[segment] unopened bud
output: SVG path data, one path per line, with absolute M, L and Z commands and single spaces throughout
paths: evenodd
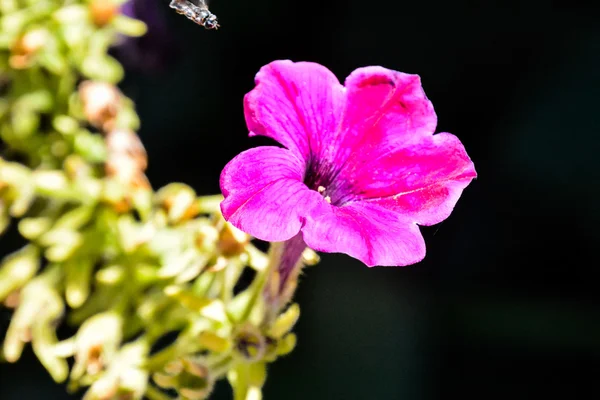
M 144 173 L 147 166 L 147 154 L 144 147 L 139 138 L 134 132 L 128 129 L 116 129 L 109 131 L 106 135 L 106 145 L 108 153 L 108 157 L 105 164 L 105 169 L 107 176 L 114 177 L 123 184 L 134 188 L 149 189 L 150 185 Z
M 25 285 L 36 273 L 40 266 L 40 252 L 35 246 L 29 245 L 19 251 L 12 254 L 4 259 L 0 268 L 0 300 L 5 299 L 9 294 Z
M 116 397 L 118 390 L 118 378 L 113 376 L 109 376 L 107 375 L 92 384 L 92 386 L 88 390 L 83 397 L 83 400 L 112 400 Z
M 84 177 L 92 175 L 93 171 L 92 167 L 80 156 L 75 154 L 71 154 L 65 158 L 64 164 L 64 169 L 68 178 L 74 180 L 78 178 Z
M 201 225 L 198 230 L 197 235 L 196 233 L 195 243 L 198 248 L 210 251 L 214 249 L 219 237 L 219 233 L 215 227 L 211 225 Z M 219 260 L 216 261 L 219 262 Z
M 172 183 L 162 188 L 157 192 L 156 199 L 166 209 L 169 222 L 173 223 L 177 223 L 185 221 L 196 216 L 199 212 L 196 202 L 196 193 L 192 188 L 184 184 L 178 183 Z
M 144 189 L 149 189 L 150 185 L 148 180 L 137 161 L 127 156 L 116 154 L 118 155 L 109 155 L 105 165 L 105 169 L 107 176 L 116 178 L 120 182 L 125 185 L 135 188 Z
M 200 362 L 189 359 L 183 358 L 166 365 L 163 372 L 153 374 L 153 379 L 158 386 L 167 389 L 174 389 L 185 398 L 191 400 L 202 400 L 208 398 L 214 386 L 214 381 L 208 368 Z
M 116 179 L 105 179 L 102 191 L 100 196 L 102 201 L 110 205 L 113 209 L 115 211 L 120 214 L 125 213 L 131 210 L 132 203 L 128 196 L 127 197 L 126 189 L 122 183 Z
M 300 315 L 300 309 L 298 304 L 294 303 L 289 306 L 286 311 L 279 315 L 269 330 L 269 335 L 277 339 L 281 338 L 291 330 L 298 320 Z
M 113 85 L 103 82 L 89 81 L 85 81 L 79 85 L 79 92 L 83 107 L 84 114 L 87 120 L 93 125 L 100 129 L 109 130 L 113 125 L 121 105 L 121 95 L 118 89 Z
M 83 400 L 141 400 L 146 390 L 148 381 L 148 373 L 139 367 L 146 355 L 148 350 L 144 343 L 134 341 L 124 345 L 120 349 L 114 356 L 111 362 L 98 380 L 94 382 L 83 398 Z
M 122 318 L 114 313 L 109 312 L 95 315 L 83 323 L 76 335 L 75 340 L 75 363 L 72 369 L 72 379 L 80 379 L 84 374 L 91 375 L 96 375 L 108 364 L 115 355 L 121 342 L 122 334 Z
M 14 313 L 5 338 L 3 349 L 5 359 L 10 362 L 16 362 L 20 357 L 25 343 L 32 341 L 34 351 L 41 362 L 56 381 L 61 382 L 67 378 L 68 368 L 66 361 L 54 354 L 54 346 L 57 341 L 54 330 L 56 321 L 62 314 L 64 310 L 64 305 L 60 296 L 53 286 L 57 277 L 57 269 L 49 268 L 41 275 L 28 283 L 21 291 L 18 307 Z
M 313 266 L 317 264 L 320 260 L 320 258 L 318 254 L 313 250 L 309 248 L 307 248 L 303 251 L 302 256 L 302 260 L 305 265 L 309 266 Z
M 36 29 L 26 33 L 15 42 L 11 50 L 11 54 L 9 61 L 10 66 L 15 69 L 24 69 L 31 65 L 31 61 L 34 54 L 44 47 L 48 39 L 49 33 L 43 29 Z
M 221 252 L 226 256 L 235 256 L 244 252 L 248 243 L 250 242 L 250 236 L 232 225 L 228 223 L 226 223 L 220 233 L 219 241 L 218 245 Z
M 114 0 L 92 0 L 89 5 L 90 12 L 93 23 L 97 26 L 102 27 L 110 23 L 119 12 L 119 7 Z
M 140 170 L 145 170 L 147 167 L 147 153 L 141 141 L 136 133 L 128 129 L 116 129 L 109 131 L 106 135 L 106 142 L 109 153 L 126 156 L 134 160 L 137 164 Z
M 280 340 L 278 341 L 277 346 L 277 355 L 281 356 L 289 354 L 295 347 L 297 342 L 297 338 L 295 334 L 294 333 L 290 333 L 284 337 Z
M 10 293 L 6 297 L 3 302 L 3 305 L 7 308 L 13 309 L 17 308 L 20 303 L 20 290 L 16 290 Z

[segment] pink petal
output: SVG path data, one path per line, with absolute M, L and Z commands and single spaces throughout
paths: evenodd
M 449 216 L 464 189 L 476 176 L 474 166 L 458 138 L 448 132 L 422 137 L 417 141 L 410 141 L 390 152 L 372 152 L 370 160 L 362 158 L 344 171 L 344 179 L 348 179 L 352 182 L 355 196 L 402 214 L 409 219 L 422 225 L 430 225 L 441 222 Z
M 269 146 L 265 146 L 248 150 L 240 154 L 227 164 L 221 174 L 220 185 L 225 198 L 221 205 L 221 210 L 226 220 L 238 228 L 259 239 L 269 241 L 283 241 L 289 239 L 298 233 L 304 221 L 303 214 L 317 208 L 328 205 L 320 194 L 307 188 L 302 181 L 304 172 L 304 163 L 287 149 Z
M 345 253 L 360 260 L 369 266 L 403 266 L 415 263 L 423 259 L 425 255 L 425 243 L 417 225 L 405 219 L 400 215 L 374 204 L 362 202 L 351 202 L 342 207 L 330 206 L 325 212 L 321 210 L 311 213 L 307 218 L 306 224 L 302 230 L 306 244 L 313 249 L 325 252 L 338 252 Z
M 329 152 L 322 155 L 335 164 L 340 165 L 357 156 L 369 157 L 373 150 L 386 151 L 406 141 L 432 134 L 436 129 L 437 118 L 432 105 L 422 89 L 419 76 L 399 72 L 376 66 L 355 69 L 345 80 L 347 103 L 343 121 L 338 134 L 330 138 Z
M 263 135 L 274 139 L 296 154 L 307 160 L 311 151 L 315 154 L 319 154 L 322 143 L 329 145 L 324 140 L 329 132 L 334 132 L 338 129 L 345 102 L 344 89 L 334 74 L 324 67 L 316 63 L 302 62 L 294 63 L 288 60 L 273 62 L 263 67 L 256 76 L 256 87 L 245 96 L 244 103 L 246 121 L 251 135 Z

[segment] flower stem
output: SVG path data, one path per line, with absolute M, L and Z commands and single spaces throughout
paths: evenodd
M 301 233 L 284 242 L 272 243 L 273 247 L 269 254 L 270 259 L 269 263 L 275 267 L 270 269 L 267 284 L 265 288 L 265 295 L 269 310 L 268 315 L 268 321 L 276 317 L 284 306 L 290 301 L 294 294 L 297 286 L 297 280 L 301 270 L 304 265 L 302 255 L 307 246 L 304 241 Z
M 153 400 L 173 400 L 173 398 L 167 395 L 154 387 L 150 385 L 148 385 L 146 389 L 145 395 L 148 399 Z

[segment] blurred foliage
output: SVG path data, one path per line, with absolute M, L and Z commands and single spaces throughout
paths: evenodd
M 115 85 L 124 77 L 120 62 L 106 54 L 113 44 L 146 33 L 145 24 L 121 14 L 119 1 L 0 0 L 0 137 L 3 145 L 0 161 L 0 231 L 14 223 L 27 244 L 3 259 L 0 269 L 0 301 L 15 311 L 2 346 L 2 358 L 16 363 L 28 343 L 56 383 L 68 381 L 68 390 L 75 392 L 88 387 L 83 399 L 167 399 L 173 396 L 184 399 L 208 398 L 216 380 L 227 377 L 234 390 L 235 400 L 259 399 L 266 376 L 266 364 L 294 349 L 296 338 L 290 331 L 299 317 L 299 306 L 280 304 L 272 310 L 263 295 L 277 260 L 275 249 L 268 256 L 251 244 L 250 238 L 225 222 L 219 212 L 220 196 L 198 197 L 190 187 L 174 182 L 155 192 L 146 178 L 147 155 L 136 133 L 140 123 L 132 103 Z M 63 322 L 78 328 L 74 336 L 60 339 L 56 331 Z M 317 262 L 314 253 L 306 252 L 304 262 Z

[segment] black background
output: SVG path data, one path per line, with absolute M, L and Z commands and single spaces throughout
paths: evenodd
M 465 191 L 451 217 L 439 225 L 422 229 L 429 250 L 424 262 L 404 268 L 369 268 L 345 255 L 324 255 L 320 265 L 307 270 L 296 296 L 303 312 L 296 330 L 300 341 L 294 353 L 270 366 L 264 399 L 465 399 L 599 398 L 600 322 L 597 251 L 599 242 L 600 142 L 600 9 L 577 1 L 436 1 L 346 0 L 342 1 L 214 0 L 211 6 L 223 29 L 208 32 L 169 10 L 167 0 L 143 0 L 144 7 L 156 7 L 166 26 L 139 43 L 142 53 L 129 52 L 128 75 L 121 88 L 136 101 L 142 124 L 140 134 L 150 155 L 149 177 L 156 188 L 173 181 L 187 182 L 202 194 L 218 193 L 218 177 L 223 166 L 240 151 L 264 143 L 258 138 L 248 139 L 241 99 L 253 86 L 253 77 L 260 67 L 276 58 L 320 62 L 343 80 L 356 67 L 377 65 L 421 76 L 425 91 L 437 110 L 440 131 L 451 132 L 461 138 L 480 175 Z M 68 399 L 63 387 L 54 384 L 29 351 L 17 365 L 0 365 L 0 399 Z M 226 384 L 219 385 L 215 399 L 231 398 Z M 152 68 L 156 54 L 162 55 L 162 68 Z M 3 255 L 11 250 L 0 242 Z

